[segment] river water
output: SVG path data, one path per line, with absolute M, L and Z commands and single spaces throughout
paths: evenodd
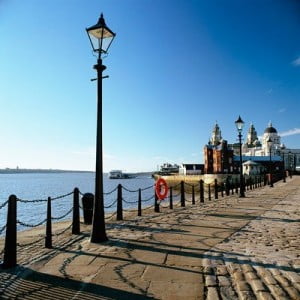
M 47 197 L 54 198 L 58 196 L 67 194 L 78 187 L 81 193 L 94 193 L 95 177 L 95 173 L 81 173 L 45 173 L 7 174 L 0 174 L 0 205 L 6 201 L 11 194 L 15 194 L 19 199 L 30 200 L 47 199 Z M 124 187 L 123 192 L 123 208 L 137 208 L 138 193 L 137 191 L 139 188 L 146 189 L 142 191 L 142 199 L 146 200 L 152 197 L 154 193 L 154 180 L 149 176 L 142 176 L 131 179 L 109 179 L 106 173 L 104 175 L 104 192 L 108 193 L 116 188 L 119 183 Z M 43 221 L 46 217 L 46 212 L 47 202 L 39 202 L 27 203 L 17 202 L 17 219 L 24 223 L 33 225 Z M 63 215 L 72 208 L 73 195 L 52 201 L 52 217 L 59 217 Z M 107 207 L 115 201 L 117 197 L 117 190 L 112 193 L 104 195 L 104 205 Z M 0 210 L 0 229 L 6 224 L 7 212 L 7 206 Z M 116 203 L 112 207 L 104 209 L 107 213 L 116 211 Z M 143 206 L 149 206 L 153 204 L 153 197 L 150 201 L 143 202 Z M 73 217 L 71 213 L 63 219 L 69 219 Z M 23 230 L 24 226 L 18 225 L 18 230 Z

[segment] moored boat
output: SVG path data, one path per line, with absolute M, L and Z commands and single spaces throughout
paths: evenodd
M 113 170 L 109 172 L 109 179 L 129 179 L 137 177 L 133 174 L 124 173 L 120 170 Z

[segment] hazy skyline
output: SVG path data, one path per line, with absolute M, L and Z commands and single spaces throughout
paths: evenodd
M 130 171 L 151 171 L 164 162 L 179 163 L 203 163 L 203 146 L 207 143 L 216 120 L 220 126 L 223 138 L 232 143 L 238 139 L 234 122 L 240 114 L 245 123 L 244 138 L 252 121 L 260 137 L 271 119 L 287 147 L 300 148 L 299 96 L 300 92 L 300 3 L 296 1 L 262 0 L 247 1 L 233 0 L 226 1 L 144 0 L 110 0 L 82 2 L 78 0 L 27 1 L 3 0 L 0 4 L 0 31 L 2 39 L 0 48 L 1 112 L 0 136 L 2 140 L 0 168 L 38 168 L 95 170 L 96 108 L 96 83 L 89 80 L 97 75 L 92 67 L 96 62 L 84 28 L 95 25 L 102 11 L 107 24 L 117 35 L 104 62 L 108 69 L 103 74 L 110 76 L 103 81 L 103 131 L 104 171 L 119 169 Z

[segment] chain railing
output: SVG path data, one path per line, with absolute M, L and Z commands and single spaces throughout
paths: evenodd
M 31 224 L 23 222 L 17 219 L 17 224 L 18 224 L 25 227 L 29 228 L 33 228 L 43 225 L 41 224 L 45 224 L 47 220 L 47 218 L 42 221 L 36 224 Z
M 116 202 L 117 204 L 117 199 L 115 200 L 110 204 L 103 207 L 106 209 L 110 208 L 114 206 L 115 206 Z
M 51 217 L 51 220 L 60 220 L 64 218 L 70 214 L 73 210 L 73 206 L 71 209 L 64 214 L 59 217 Z
M 21 199 L 11 195 L 8 200 L 0 204 L 0 210 L 7 206 L 7 223 L 0 228 L 0 235 L 6 231 L 4 251 L 0 251 L 0 255 L 4 254 L 4 268 L 14 267 L 16 265 L 17 247 L 21 248 L 33 246 L 45 239 L 45 248 L 52 248 L 52 236 L 58 236 L 63 234 L 67 231 L 72 228 L 72 234 L 80 234 L 80 208 L 83 209 L 84 224 L 92 224 L 85 221 L 85 212 L 89 212 L 90 217 L 92 215 L 94 198 L 92 193 L 89 200 L 93 203 L 88 207 L 83 200 L 86 195 L 80 192 L 76 187 L 73 191 L 56 197 L 44 199 Z M 105 216 L 105 220 L 123 220 L 123 203 L 127 204 L 126 208 L 130 208 L 130 213 L 136 211 L 135 205 L 137 204 L 138 217 L 142 215 L 142 211 L 148 210 L 154 208 L 154 212 L 160 212 L 160 206 L 165 209 L 173 209 L 174 199 L 176 202 L 176 206 L 185 207 L 187 202 L 190 205 L 201 204 L 205 201 L 211 201 L 213 194 L 216 201 L 220 194 L 222 198 L 231 194 L 238 193 L 239 188 L 239 184 L 238 180 L 228 179 L 224 182 L 219 183 L 216 178 L 213 183 L 207 184 L 202 181 L 191 183 L 182 181 L 176 184 L 169 186 L 169 194 L 165 197 L 170 201 L 160 201 L 155 190 L 155 185 L 149 186 L 135 190 L 125 187 L 120 184 L 115 188 L 108 192 L 102 193 L 105 195 L 112 195 L 110 204 L 103 206 L 106 210 L 116 207 L 116 211 L 112 212 Z M 17 218 L 17 202 L 26 204 L 47 203 L 47 209 L 46 218 L 39 222 L 34 224 L 23 221 Z M 17 224 L 26 228 L 34 228 L 45 225 L 45 236 L 26 243 L 17 243 L 17 238 L 16 234 L 17 228 Z M 67 197 L 73 195 L 73 204 L 69 210 L 60 216 L 52 216 L 51 206 L 53 201 Z M 244 186 L 246 190 L 251 190 L 266 185 L 266 179 L 263 177 L 256 177 L 252 179 L 245 180 Z M 59 221 L 68 217 L 73 212 L 73 218 L 70 225 L 52 234 L 52 221 Z M 82 207 L 79 202 L 79 196 L 82 196 Z M 148 204 L 150 201 L 154 201 L 143 208 L 141 204 Z M 113 201 L 113 193 L 117 194 Z M 123 192 L 128 193 L 123 196 Z
M 75 205 L 75 199 L 79 194 L 79 190 L 75 188 L 72 192 L 46 199 L 24 199 L 18 198 L 14 195 L 11 195 L 8 200 L 0 205 L 0 210 L 7 206 L 7 220 L 5 225 L 0 228 L 0 235 L 5 231 L 5 238 L 4 249 L 0 253 L 1 255 L 4 254 L 3 263 L 3 268 L 10 268 L 15 266 L 17 262 L 17 247 L 21 249 L 25 247 L 33 246 L 45 239 L 45 247 L 52 248 L 52 221 L 56 221 L 64 219 L 73 212 L 73 221 L 70 226 L 53 235 L 59 235 L 65 232 L 72 227 L 72 232 L 76 233 L 74 229 L 74 211 L 77 206 L 79 211 L 79 201 L 77 198 L 78 205 Z M 17 202 L 25 204 L 34 204 L 47 202 L 47 217 L 39 222 L 35 223 L 31 223 L 17 218 Z M 46 224 L 46 234 L 41 238 L 25 243 L 21 243 L 17 242 L 17 235 L 16 233 L 18 225 L 23 227 L 32 229 Z M 72 207 L 65 213 L 59 216 L 51 217 L 51 203 L 56 200 L 71 196 L 73 193 L 74 199 Z
M 115 188 L 109 192 L 105 192 L 102 194 L 106 195 L 109 195 L 116 191 L 118 187 Z
M 6 228 L 6 223 L 0 230 L 0 235 L 3 233 Z
M 0 205 L 0 210 L 6 206 L 7 204 L 8 206 L 8 200 L 6 201 Z
M 36 203 L 43 202 L 47 202 L 47 199 L 36 199 L 30 200 L 17 198 L 17 201 L 21 203 Z

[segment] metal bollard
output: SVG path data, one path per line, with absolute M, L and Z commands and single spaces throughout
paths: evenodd
M 12 268 L 16 266 L 17 264 L 17 199 L 15 195 L 10 195 L 8 201 L 7 217 L 6 230 L 5 242 L 4 255 L 4 259 L 2 267 L 5 269 Z
M 79 189 L 77 188 L 75 188 L 73 194 L 73 215 L 72 230 L 72 234 L 80 234 L 80 218 L 79 201 Z
M 173 209 L 173 198 L 172 187 L 170 187 L 169 190 L 169 208 L 172 209 Z
M 181 181 L 181 207 L 185 207 L 185 192 L 184 185 L 184 181 Z
M 45 246 L 47 248 L 51 249 L 52 247 L 52 221 L 51 204 L 51 197 L 48 197 L 47 204 L 47 214 L 46 229 Z
M 218 186 L 217 179 L 215 179 L 214 183 L 215 181 L 214 187 L 215 199 L 218 199 Z
M 154 212 L 160 212 L 160 208 L 157 195 L 156 196 L 156 192 L 155 191 L 155 195 L 154 200 L 155 198 L 154 207 Z
M 120 184 L 118 184 L 117 191 L 117 216 L 116 220 L 123 220 L 123 208 L 122 201 L 123 203 L 122 194 L 122 185 Z
M 225 186 L 226 197 L 227 196 L 231 195 L 230 194 L 230 190 L 229 179 L 227 176 Z
M 208 200 L 211 201 L 211 186 L 212 185 L 208 184 Z
M 139 188 L 138 193 L 138 216 L 142 216 L 142 208 L 141 193 L 141 188 Z
M 200 181 L 200 203 L 204 203 L 204 183 L 202 179 Z
M 192 185 L 192 204 L 195 205 L 195 196 L 194 185 Z

